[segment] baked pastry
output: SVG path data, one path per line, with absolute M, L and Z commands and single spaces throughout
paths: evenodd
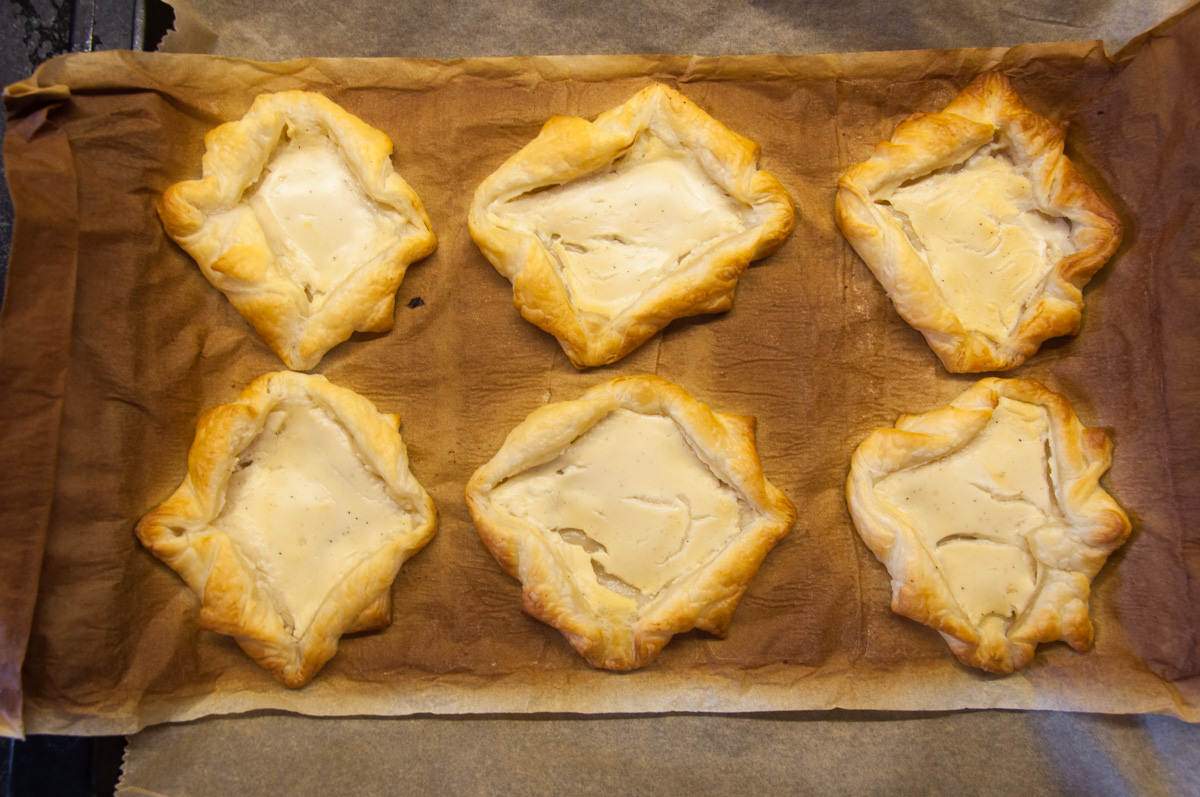
M 901 317 L 918 330 L 951 373 L 1002 370 L 1021 364 L 1049 338 L 1076 333 L 1080 327 L 1083 287 L 1116 250 L 1121 236 L 1121 222 L 1063 153 L 1065 129 L 1028 109 L 1003 74 L 987 72 L 973 81 L 942 112 L 914 115 L 899 125 L 890 141 L 879 144 L 871 158 L 850 168 L 840 179 L 836 199 L 836 219 L 845 236 L 885 288 Z
M 1079 652 L 1090 648 L 1094 633 L 1088 614 L 1090 583 L 1110 553 L 1124 542 L 1131 530 L 1128 517 L 1098 482 L 1111 464 L 1111 443 L 1104 430 L 1084 428 L 1066 399 L 1034 381 L 988 378 L 977 383 L 944 408 L 913 416 L 901 415 L 894 427 L 874 431 L 854 452 L 847 485 L 848 505 L 858 532 L 892 577 L 892 610 L 938 630 L 961 663 L 997 673 L 1010 673 L 1029 664 L 1038 643 L 1064 640 Z
M 591 122 L 575 117 L 551 117 L 536 138 L 508 160 L 478 186 L 469 215 L 470 233 L 488 260 L 514 285 L 514 304 L 527 320 L 555 336 L 575 367 L 603 365 L 620 359 L 676 318 L 730 309 L 737 280 L 750 261 L 770 254 L 783 242 L 794 224 L 791 200 L 776 177 L 757 169 L 759 146 L 727 129 L 679 93 L 656 83 Z
M 398 433 L 398 416 L 380 413 L 366 398 L 316 375 L 277 371 L 256 379 L 234 402 L 212 408 L 201 417 L 189 456 L 187 476 L 172 496 L 141 519 L 136 529 L 139 541 L 179 574 L 201 601 L 200 623 L 206 628 L 233 636 L 244 651 L 288 687 L 301 687 L 335 654 L 341 634 L 384 627 L 391 621 L 391 585 L 401 565 L 428 542 L 437 526 L 433 501 L 409 471 L 405 447 Z
M 195 259 L 207 279 L 223 292 L 290 369 L 314 368 L 326 352 L 358 331 L 383 332 L 392 328 L 395 293 L 410 263 L 431 253 L 437 244 L 419 197 L 392 168 L 390 138 L 319 94 L 297 91 L 260 95 L 242 119 L 221 125 L 207 134 L 202 179 L 173 184 L 160 200 L 159 213 L 168 234 Z
M 786 534 L 795 518 L 795 507 L 764 477 L 755 447 L 753 418 L 715 413 L 675 384 L 655 376 L 627 376 L 595 386 L 578 399 L 547 405 L 537 410 L 511 432 L 496 455 L 473 475 L 466 489 L 467 504 L 482 539 L 499 563 L 522 583 L 523 610 L 562 632 L 573 647 L 595 667 L 619 670 L 638 668 L 652 661 L 673 635 L 695 627 L 721 635 L 766 553 Z

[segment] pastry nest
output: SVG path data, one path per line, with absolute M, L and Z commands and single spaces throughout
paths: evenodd
M 512 430 L 495 456 L 475 472 L 466 488 L 467 504 L 480 536 L 500 565 L 521 582 L 523 611 L 562 632 L 570 644 L 594 667 L 628 671 L 651 663 L 673 635 L 697 628 L 723 636 L 742 596 L 768 551 L 789 531 L 797 515 L 794 505 L 764 476 L 755 446 L 755 421 L 750 417 L 720 414 L 694 399 L 681 387 L 654 375 L 623 376 L 593 387 L 578 399 L 545 405 Z M 621 409 L 671 418 L 694 455 L 736 494 L 741 506 L 740 529 L 725 546 L 667 584 L 640 607 L 604 586 L 592 571 L 572 572 L 563 553 L 567 544 L 535 524 L 502 510 L 492 501 L 492 491 L 512 477 L 554 459 L 609 414 Z
M 308 370 L 316 366 L 327 351 L 357 332 L 387 332 L 393 325 L 395 295 L 409 264 L 432 253 L 437 243 L 420 198 L 391 165 L 392 141 L 385 135 L 321 95 L 301 90 L 259 95 L 243 118 L 219 126 L 206 134 L 201 179 L 176 183 L 165 192 L 157 209 L 167 232 L 196 262 L 209 282 L 221 291 L 290 369 Z M 336 147 L 366 200 L 393 215 L 388 244 L 353 266 L 328 294 L 315 298 L 285 268 L 286 249 L 242 198 L 260 179 L 273 154 L 293 131 L 323 134 Z M 337 208 L 317 205 L 322 212 L 336 212 Z
M 680 93 L 662 84 L 649 85 L 623 104 L 599 115 L 593 122 L 576 117 L 556 116 L 547 121 L 538 136 L 487 177 L 476 190 L 469 214 L 469 231 L 484 255 L 513 285 L 514 304 L 524 318 L 554 336 L 576 368 L 603 365 L 620 359 L 677 318 L 731 309 L 737 280 L 751 261 L 767 256 L 780 246 L 795 224 L 791 198 L 775 176 L 757 169 L 760 146 L 723 126 Z M 548 235 L 518 228 L 501 212 L 506 203 L 607 171 L 652 136 L 669 156 L 693 158 L 709 180 L 736 206 L 745 229 L 698 242 L 697 247 L 614 316 L 578 308 Z
M 847 502 L 858 533 L 891 575 L 893 611 L 936 629 L 961 663 L 1004 675 L 1029 665 L 1038 643 L 1063 640 L 1079 652 L 1091 648 L 1094 630 L 1088 614 L 1090 583 L 1111 552 L 1123 544 L 1131 531 L 1130 521 L 1119 505 L 1098 483 L 1111 464 L 1112 443 L 1103 429 L 1083 427 L 1067 399 L 1032 380 L 985 378 L 957 397 L 949 406 L 917 415 L 901 415 L 894 427 L 875 430 L 854 452 L 846 487 Z M 1024 539 L 1036 567 L 1036 582 L 1028 604 L 1014 616 L 1006 631 L 974 624 L 956 598 L 935 554 L 926 545 L 902 509 L 888 502 L 875 486 L 891 474 L 930 463 L 957 452 L 983 431 L 1003 398 L 1045 409 L 1049 429 L 1046 442 L 1047 472 L 1058 520 L 1027 532 Z
M 1118 248 L 1123 230 L 1117 216 L 1063 153 L 1066 124 L 1057 124 L 1029 109 L 1004 75 L 990 71 L 977 77 L 941 112 L 913 115 L 898 126 L 890 141 L 878 144 L 871 158 L 850 168 L 839 180 L 834 212 L 841 231 L 883 286 L 903 319 L 921 333 L 949 372 L 973 372 L 1010 369 L 1027 360 L 1047 339 L 1079 332 L 1085 285 Z M 1019 171 L 1028 178 L 1037 212 L 1068 221 L 1074 250 L 1051 265 L 1045 278 L 1026 300 L 1014 325 L 1001 335 L 983 333 L 956 314 L 944 296 L 923 247 L 910 236 L 903 223 L 881 206 L 897 188 L 942 170 L 952 170 L 995 141 Z
M 246 653 L 287 687 L 302 687 L 336 653 L 340 637 L 346 633 L 380 629 L 390 624 L 392 584 L 402 564 L 431 540 L 437 526 L 434 503 L 409 470 L 406 448 L 398 432 L 399 416 L 380 413 L 369 400 L 320 376 L 278 371 L 257 378 L 233 402 L 212 408 L 201 416 L 189 455 L 187 475 L 176 491 L 137 523 L 136 534 L 141 543 L 176 572 L 201 601 L 200 624 L 209 630 L 232 636 Z M 380 548 L 367 552 L 341 579 L 332 585 L 303 634 L 296 635 L 250 560 L 217 522 L 225 504 L 227 487 L 241 455 L 260 436 L 273 410 L 285 401 L 309 402 L 332 417 L 346 433 L 361 465 L 384 482 L 388 495 L 410 520 L 410 528 L 389 533 Z

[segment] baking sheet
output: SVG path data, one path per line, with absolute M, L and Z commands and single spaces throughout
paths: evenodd
M 3 429 L 28 437 L 5 446 L 6 496 L 2 572 L 15 574 L 2 607 L 17 618 L 32 605 L 33 576 L 44 535 L 45 555 L 24 672 L 28 732 L 125 733 L 148 723 L 267 707 L 317 714 L 521 711 L 625 711 L 1005 707 L 1164 712 L 1196 717 L 1195 502 L 1173 486 L 1198 467 L 1185 435 L 1196 432 L 1195 331 L 1182 319 L 1195 296 L 1192 209 L 1176 198 L 1164 214 L 1161 198 L 1187 196 L 1192 162 L 1179 133 L 1195 122 L 1196 109 L 1158 89 L 1195 80 L 1195 15 L 1148 44 L 1118 78 L 1097 45 L 1049 45 L 937 53 L 699 59 L 671 57 L 485 59 L 460 62 L 313 60 L 268 65 L 209 58 L 102 54 L 56 60 L 11 94 L 6 156 L 19 214 L 8 302 L 0 319 L 0 361 L 12 385 Z M 890 614 L 886 574 L 855 537 L 840 497 L 848 454 L 871 429 L 953 398 L 972 379 L 945 375 L 918 335 L 905 326 L 831 223 L 832 183 L 911 110 L 939 108 L 977 71 L 999 63 L 1035 108 L 1073 121 L 1071 145 L 1119 199 L 1132 231 L 1121 254 L 1088 289 L 1083 335 L 1048 347 L 1014 375 L 1038 378 L 1072 398 L 1086 422 L 1112 427 L 1118 448 L 1109 487 L 1136 519 L 1135 536 L 1095 583 L 1096 650 L 1083 657 L 1059 645 L 1044 647 L 1032 669 L 1006 680 L 964 671 L 932 632 Z M 153 221 L 152 206 L 166 184 L 195 174 L 205 130 L 244 111 L 256 92 L 298 87 L 321 90 L 394 138 L 397 168 L 424 199 L 442 243 L 437 253 L 411 270 L 400 290 L 395 331 L 335 348 L 317 370 L 402 415 L 414 471 L 438 501 L 442 529 L 396 581 L 396 622 L 383 634 L 352 638 L 314 683 L 298 693 L 280 689 L 227 639 L 196 629 L 194 601 L 171 573 L 133 544 L 132 523 L 176 486 L 197 414 L 279 363 Z M 769 556 L 724 641 L 693 633 L 675 640 L 652 668 L 626 676 L 590 671 L 553 631 L 519 614 L 519 587 L 499 570 L 475 537 L 461 499 L 462 483 L 528 411 L 620 372 L 667 375 L 722 411 L 757 415 L 765 470 L 802 509 L 797 529 Z M 554 112 L 594 116 L 654 78 L 673 83 L 730 127 L 763 143 L 763 167 L 779 175 L 798 203 L 798 229 L 780 252 L 747 271 L 731 314 L 677 323 L 615 367 L 576 373 L 551 338 L 522 322 L 511 307 L 510 289 L 475 250 L 464 227 L 473 187 Z M 19 660 L 18 637 L 4 660 Z

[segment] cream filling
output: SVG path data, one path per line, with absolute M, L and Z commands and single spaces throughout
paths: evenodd
M 634 304 L 642 295 L 725 239 L 746 229 L 748 206 L 734 200 L 712 180 L 693 156 L 672 151 L 650 134 L 643 134 L 630 152 L 604 170 L 545 190 L 529 193 L 504 203 L 496 212 L 502 221 L 514 228 L 537 236 L 558 262 L 573 305 L 580 311 L 614 317 Z
M 368 197 L 337 145 L 321 132 L 292 130 L 291 136 L 275 150 L 257 184 L 244 196 L 257 218 L 281 268 L 303 289 L 311 302 L 331 292 L 354 271 L 387 253 L 406 223 L 400 214 Z
M 296 637 L 303 636 L 329 592 L 355 567 L 397 535 L 411 528 L 411 519 L 393 499 L 383 481 L 361 460 L 349 435 L 329 413 L 310 404 L 284 402 L 271 412 L 260 435 L 240 454 L 237 470 L 229 478 L 224 505 L 214 524 L 228 534 L 274 600 L 277 609 Z
M 1043 408 L 1003 397 L 982 432 L 955 452 L 927 464 L 890 474 L 875 485 L 880 496 L 903 514 L 937 564 L 963 611 L 977 627 L 989 618 L 1010 619 L 1024 610 L 1036 587 L 1037 571 L 1026 538 L 1035 529 L 1064 522 L 1053 491 L 1053 464 L 1048 455 L 1049 420 Z
M 1027 305 L 1055 264 L 1076 250 L 1067 219 L 1048 215 L 1039 209 L 1029 179 L 996 147 L 988 144 L 956 168 L 939 171 L 896 189 L 885 201 L 889 203 L 916 250 L 923 254 L 947 304 L 965 327 L 1001 340 L 1013 334 Z
M 553 460 L 512 477 L 494 489 L 492 499 L 500 509 L 539 528 L 574 569 L 614 591 L 636 598 L 652 596 L 723 549 L 741 529 L 741 505 L 735 491 L 723 482 L 696 455 L 671 417 L 643 414 L 621 409 L 610 413 Z

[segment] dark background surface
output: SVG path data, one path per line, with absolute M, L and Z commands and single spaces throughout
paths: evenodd
M 40 63 L 62 53 L 110 49 L 153 49 L 174 20 L 171 8 L 158 0 L 4 0 L 0 12 L 0 83 L 6 86 L 29 75 Z M 0 797 L 22 797 L 26 795 L 101 795 L 114 793 L 125 742 L 123 737 L 76 738 L 72 737 L 32 736 L 25 741 L 0 740 Z M 0 169 L 0 295 L 3 295 L 13 223 L 13 209 L 4 175 Z

